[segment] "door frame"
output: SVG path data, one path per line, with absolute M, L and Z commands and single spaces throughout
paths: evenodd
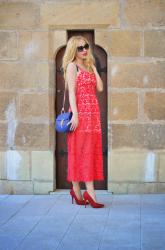
M 110 57 L 107 45 L 105 39 L 105 28 L 103 31 L 100 29 L 94 29 L 93 28 L 94 34 L 94 39 L 95 45 L 97 45 L 103 48 L 107 54 L 107 106 L 108 104 L 107 111 L 107 128 L 108 126 L 107 133 L 107 183 L 107 191 L 110 191 L 109 185 L 110 179 L 109 181 L 110 173 L 109 175 L 110 161 L 111 142 L 110 127 L 110 120 L 108 116 L 109 112 L 110 102 L 109 94 L 110 90 L 109 85 L 110 87 L 110 78 L 109 80 L 110 72 L 110 66 L 109 68 L 110 61 L 109 59 Z M 58 51 L 64 46 L 66 46 L 67 40 L 67 30 L 85 30 L 89 31 L 93 29 L 73 29 L 70 26 L 69 29 L 57 29 L 50 30 L 50 44 L 52 52 L 52 62 L 54 66 L 51 71 L 52 73 L 50 77 L 51 77 L 52 81 L 54 81 L 54 87 L 53 91 L 54 95 L 54 102 L 55 104 L 55 100 L 56 96 L 55 97 L 56 90 L 55 92 L 56 86 L 56 76 L 55 63 L 55 59 Z M 55 192 L 56 188 L 56 162 L 55 155 L 54 153 L 53 173 L 54 176 L 53 181 L 53 189 Z M 56 142 L 55 144 L 56 138 L 56 134 L 54 131 L 54 151 L 55 153 Z M 58 114 L 54 114 L 56 118 L 56 116 Z M 53 107 L 54 109 L 54 104 Z

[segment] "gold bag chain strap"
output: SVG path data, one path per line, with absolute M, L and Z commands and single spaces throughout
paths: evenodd
M 64 106 L 65 106 L 66 92 L 66 80 L 65 83 L 65 87 L 64 91 L 63 104 L 61 111 L 61 113 L 65 112 Z
M 65 87 L 64 91 L 63 104 L 61 111 L 62 112 L 60 113 L 65 112 L 64 105 L 65 105 L 66 93 L 66 80 L 65 82 Z M 77 71 L 79 67 L 76 63 Z

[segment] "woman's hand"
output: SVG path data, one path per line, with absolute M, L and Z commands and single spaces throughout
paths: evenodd
M 70 130 L 72 131 L 75 131 L 78 126 L 78 121 L 79 123 L 78 118 L 78 114 L 74 113 L 76 114 L 73 113 L 72 117 L 69 123 L 68 124 L 72 123 L 71 124 Z

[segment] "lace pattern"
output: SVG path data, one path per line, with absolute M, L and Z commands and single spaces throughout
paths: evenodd
M 74 132 L 67 134 L 68 152 L 68 166 L 67 181 L 83 181 L 102 180 L 104 179 L 103 170 L 102 140 L 101 130 L 100 115 L 100 111 L 98 101 L 96 95 L 96 78 L 94 73 L 87 72 L 82 70 L 78 75 L 76 79 L 76 98 L 78 113 L 79 120 L 79 124 L 77 128 Z

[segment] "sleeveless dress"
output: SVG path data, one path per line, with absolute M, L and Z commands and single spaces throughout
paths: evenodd
M 77 75 L 76 82 L 76 101 L 78 113 L 79 124 L 75 131 L 67 134 L 68 158 L 68 162 L 67 181 L 82 181 L 84 182 L 89 181 L 100 180 L 104 180 L 103 169 L 102 139 L 101 128 L 100 115 L 100 111 L 98 101 L 96 95 L 96 78 L 94 73 L 86 71 L 76 65 L 80 70 L 79 74 Z M 72 107 L 69 107 L 70 112 Z

